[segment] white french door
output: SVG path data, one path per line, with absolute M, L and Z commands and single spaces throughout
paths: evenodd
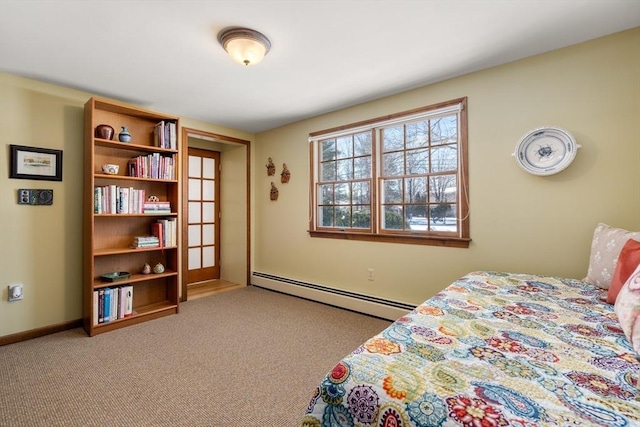
M 219 182 L 220 169 L 219 165 L 220 157 L 219 152 L 188 148 L 188 229 L 187 236 L 188 258 L 187 285 L 220 278 L 220 268 L 219 264 L 220 256 L 219 246 L 220 241 L 219 212 L 220 189 Z

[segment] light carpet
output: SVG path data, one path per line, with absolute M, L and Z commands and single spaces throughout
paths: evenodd
M 337 361 L 389 325 L 388 321 L 251 286 L 181 304 L 179 314 L 89 338 L 80 328 L 0 347 L 0 426 L 161 426 L 282 427 L 299 425 L 316 386 Z

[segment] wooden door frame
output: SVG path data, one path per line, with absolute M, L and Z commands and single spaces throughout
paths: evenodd
M 181 160 L 181 234 L 180 238 L 181 248 L 181 264 L 182 268 L 181 287 L 181 296 L 180 301 L 183 302 L 187 300 L 187 288 L 188 254 L 188 247 L 184 244 L 184 240 L 188 234 L 188 221 L 186 221 L 188 210 L 188 143 L 189 135 L 198 136 L 205 140 L 209 140 L 224 144 L 237 145 L 244 145 L 246 150 L 246 193 L 245 197 L 246 209 L 246 285 L 250 284 L 251 256 L 251 213 L 250 196 L 251 192 L 250 145 L 250 141 L 191 128 L 183 127 L 181 131 L 181 140 L 180 144 Z

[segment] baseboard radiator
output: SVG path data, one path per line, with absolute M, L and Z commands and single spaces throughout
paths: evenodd
M 315 301 L 350 310 L 390 320 L 395 320 L 413 310 L 416 306 L 410 304 L 333 288 L 255 271 L 252 274 L 251 284 L 260 287 Z

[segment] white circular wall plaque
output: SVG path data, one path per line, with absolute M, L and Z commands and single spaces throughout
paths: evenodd
M 555 127 L 539 127 L 528 132 L 518 141 L 514 154 L 518 165 L 528 173 L 541 176 L 550 175 L 560 172 L 569 166 L 574 159 L 578 148 L 581 148 L 576 142 L 573 136 L 567 131 L 563 129 Z

